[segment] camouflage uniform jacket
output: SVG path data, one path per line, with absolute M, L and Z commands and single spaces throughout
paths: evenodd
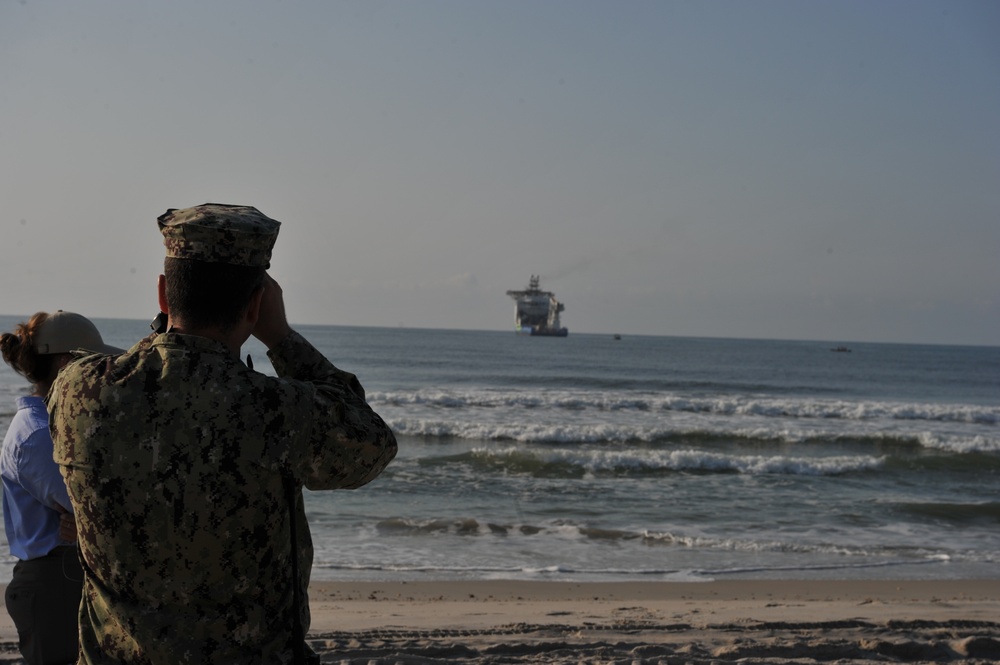
M 55 451 L 75 509 L 85 578 L 80 627 L 81 663 L 290 663 L 294 643 L 303 644 L 304 635 L 294 635 L 289 501 L 284 483 L 290 483 L 295 497 L 303 634 L 310 624 L 306 594 L 313 551 L 302 503 L 301 486 L 316 490 L 360 487 L 377 476 L 396 454 L 396 440 L 386 424 L 365 402 L 363 390 L 354 375 L 339 370 L 295 332 L 268 353 L 278 378 L 250 370 L 224 346 L 208 338 L 169 333 L 149 336 L 121 356 L 87 355 L 62 370 L 48 400 Z

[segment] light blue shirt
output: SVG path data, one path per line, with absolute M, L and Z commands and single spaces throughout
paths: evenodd
M 48 428 L 48 415 L 43 399 L 36 396 L 17 397 L 17 410 L 5 436 L 0 454 L 0 478 L 2 478 L 4 523 L 11 554 L 21 560 L 31 559 L 46 555 L 58 546 L 71 544 L 59 538 L 59 506 L 72 513 L 69 496 L 58 466 L 53 459 L 53 445 Z

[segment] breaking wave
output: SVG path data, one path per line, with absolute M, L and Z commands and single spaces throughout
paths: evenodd
M 691 449 L 681 450 L 635 450 L 615 451 L 568 449 L 525 449 L 516 447 L 494 448 L 479 447 L 470 452 L 471 460 L 489 464 L 502 464 L 509 471 L 533 472 L 542 467 L 566 467 L 588 473 L 687 471 L 760 475 L 765 474 L 827 476 L 876 470 L 884 465 L 885 458 L 865 456 L 845 456 L 816 458 L 754 455 L 742 456 Z
M 773 540 L 756 540 L 736 538 L 717 538 L 656 531 L 597 528 L 569 523 L 530 524 L 498 523 L 470 518 L 420 520 L 401 518 L 392 518 L 381 521 L 375 527 L 380 533 L 397 536 L 425 536 L 429 534 L 443 534 L 462 537 L 543 538 L 573 539 L 611 543 L 633 541 L 645 545 L 689 549 L 759 552 L 817 553 L 845 556 L 869 556 L 883 548 L 873 547 L 849 546 L 829 543 L 814 544 Z M 902 552 L 896 547 L 891 550 L 896 556 L 902 553 L 923 557 L 926 553 L 922 551 Z
M 475 441 L 513 441 L 527 443 L 565 444 L 628 443 L 708 443 L 717 442 L 750 444 L 759 443 L 859 443 L 877 447 L 892 446 L 933 449 L 956 453 L 1000 453 L 1000 436 L 959 432 L 936 432 L 924 430 L 888 430 L 878 426 L 847 428 L 804 428 L 788 422 L 758 423 L 719 421 L 691 423 L 599 423 L 577 422 L 572 419 L 554 423 L 525 420 L 515 422 L 465 421 L 459 419 L 394 416 L 387 413 L 385 417 L 391 428 L 399 435 L 429 438 L 454 438 Z
M 512 409 L 570 411 L 605 411 L 670 412 L 813 419 L 930 421 L 997 425 L 1000 421 L 1000 407 L 958 404 L 906 403 L 825 399 L 805 399 L 744 396 L 695 397 L 666 394 L 627 394 L 564 390 L 515 392 L 505 391 L 473 390 L 467 391 L 423 390 L 412 392 L 376 392 L 367 396 L 372 404 L 401 407 L 412 406 L 440 409 Z

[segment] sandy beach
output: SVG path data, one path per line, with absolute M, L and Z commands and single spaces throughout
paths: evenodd
M 705 663 L 993 663 L 1000 660 L 1000 580 L 884 581 L 737 581 L 696 583 L 577 583 L 498 581 L 456 582 L 316 582 L 311 587 L 312 624 L 309 641 L 325 663 L 406 664 L 441 663 Z M 0 660 L 17 663 L 16 633 L 5 611 L 0 618 Z

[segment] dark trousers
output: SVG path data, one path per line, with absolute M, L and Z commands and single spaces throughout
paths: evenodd
M 46 556 L 16 563 L 5 595 L 6 607 L 17 629 L 20 651 L 28 665 L 53 665 L 76 663 L 78 656 L 78 620 L 83 578 L 83 573 L 75 547 L 58 547 Z

